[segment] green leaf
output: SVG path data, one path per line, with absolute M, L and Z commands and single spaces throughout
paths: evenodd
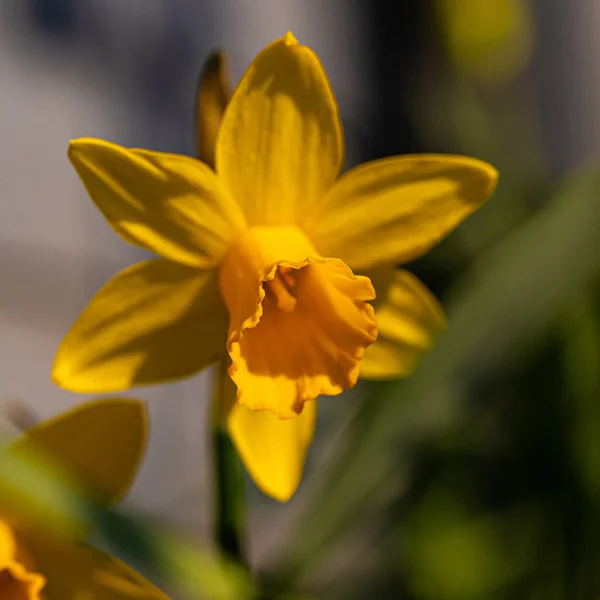
M 598 443 L 600 435 L 600 312 L 596 295 L 588 294 L 576 299 L 566 312 L 562 321 L 564 337 L 564 367 L 567 378 L 570 419 L 570 442 L 574 460 L 574 465 L 591 498 L 598 499 L 600 495 L 600 447 Z

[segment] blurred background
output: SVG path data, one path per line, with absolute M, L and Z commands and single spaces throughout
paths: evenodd
M 53 386 L 49 374 L 55 349 L 72 322 L 98 288 L 120 269 L 143 258 L 144 253 L 118 240 L 86 195 L 65 155 L 70 138 L 95 135 L 124 145 L 188 154 L 194 152 L 194 100 L 198 74 L 208 53 L 218 47 L 227 52 L 235 81 L 260 49 L 289 29 L 321 57 L 340 103 L 348 147 L 346 167 L 390 154 L 444 152 L 467 154 L 492 162 L 501 172 L 500 186 L 491 201 L 432 253 L 409 267 L 441 298 L 449 313 L 449 329 L 411 379 L 360 385 L 347 396 L 321 401 L 317 437 L 309 455 L 306 476 L 297 495 L 285 506 L 263 497 L 248 480 L 248 553 L 266 593 L 300 592 L 327 599 L 400 598 L 409 600 L 542 599 L 594 600 L 600 598 L 600 167 L 600 3 L 569 0 L 371 0 L 86 0 L 0 0 L 0 408 L 4 421 L 44 418 L 82 400 Z M 147 460 L 127 502 L 130 509 L 209 541 L 212 499 L 208 430 L 210 372 L 189 381 L 135 392 L 149 402 L 153 432 Z

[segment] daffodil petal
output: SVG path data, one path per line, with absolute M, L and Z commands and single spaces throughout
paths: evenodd
M 85 309 L 61 343 L 55 358 L 52 375 L 54 382 L 68 390 L 81 393 L 103 393 L 123 391 L 135 385 L 150 384 L 174 380 L 193 375 L 212 363 L 224 351 L 228 324 L 226 310 L 219 295 L 215 271 L 202 271 L 162 259 L 154 259 L 137 264 L 119 273 L 100 290 Z
M 364 164 L 348 172 L 335 183 L 317 211 L 305 222 L 303 227 L 321 254 L 340 257 L 354 269 L 367 269 L 378 265 L 405 263 L 417 258 L 429 250 L 484 202 L 494 190 L 497 180 L 497 171 L 488 164 L 479 160 L 460 156 L 423 154 L 387 158 Z
M 251 225 L 293 225 L 304 213 L 310 213 L 340 172 L 343 162 L 344 142 L 337 104 L 326 75 L 318 58 L 309 48 L 299 45 L 292 34 L 288 33 L 265 48 L 252 62 L 235 91 L 225 112 L 217 139 L 216 154 L 216 169 L 244 210 Z
M 395 270 L 388 268 L 369 273 L 377 294 L 377 298 L 374 305 L 379 331 L 378 339 L 366 349 L 360 365 L 360 377 L 368 379 L 381 379 L 407 376 L 416 368 L 423 354 L 431 348 L 437 335 L 445 328 L 445 319 L 443 309 L 437 300 L 425 286 L 412 274 L 405 270 Z
M 306 454 L 314 434 L 317 410 L 317 400 L 305 403 L 302 413 L 291 419 L 281 420 L 271 413 L 253 411 L 236 402 L 228 416 L 228 429 L 238 452 L 247 470 L 258 487 L 266 494 L 282 502 L 288 501 L 298 487 L 302 476 Z
M 41 452 L 48 455 L 51 460 L 56 462 L 85 487 L 97 502 L 107 505 L 117 501 L 129 488 L 145 452 L 147 437 L 147 413 L 144 405 L 140 400 L 120 398 L 107 398 L 80 405 L 51 419 L 42 422 L 27 431 L 12 444 L 11 451 L 20 455 Z
M 44 600 L 170 600 L 167 595 L 138 573 L 118 559 L 88 545 L 63 543 L 59 540 L 45 538 L 31 534 L 21 535 L 36 567 L 46 577 L 47 582 L 43 592 Z
M 68 155 L 91 197 L 116 232 L 127 241 L 175 261 L 204 268 L 217 265 L 245 223 L 242 212 L 213 171 L 199 160 L 184 156 L 137 149 L 128 149 L 100 139 L 82 138 L 70 142 Z

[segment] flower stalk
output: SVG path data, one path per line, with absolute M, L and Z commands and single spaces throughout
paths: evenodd
M 224 416 L 227 410 L 228 400 L 227 361 L 223 358 L 219 364 L 214 382 L 213 395 L 213 404 L 212 443 L 214 478 L 214 509 L 215 539 L 222 552 L 241 564 L 245 565 L 244 538 L 243 534 L 244 526 L 244 491 L 243 468 L 239 457 L 226 428 Z

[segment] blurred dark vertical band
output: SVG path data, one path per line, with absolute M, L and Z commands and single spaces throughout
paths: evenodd
M 429 42 L 430 27 L 428 23 L 430 3 L 422 0 L 376 0 L 370 3 L 365 15 L 369 19 L 367 28 L 371 49 L 370 66 L 373 71 L 370 78 L 374 85 L 370 114 L 374 116 L 367 129 L 370 133 L 362 150 L 364 161 L 401 154 L 431 152 L 436 149 L 423 147 L 414 128 L 415 116 L 410 111 L 414 107 L 415 89 L 420 76 L 420 70 L 425 68 L 424 58 Z M 409 266 L 409 270 L 422 279 L 436 296 L 442 297 L 449 283 L 449 274 L 426 257 Z
M 374 133 L 369 138 L 368 158 L 377 158 L 391 155 L 418 152 L 423 150 L 418 143 L 407 108 L 407 98 L 415 81 L 424 37 L 424 2 L 420 0 L 376 0 L 369 3 L 366 13 L 369 23 L 370 45 L 372 49 L 371 64 L 373 71 L 371 78 L 375 86 L 372 96 L 374 121 L 369 129 Z

